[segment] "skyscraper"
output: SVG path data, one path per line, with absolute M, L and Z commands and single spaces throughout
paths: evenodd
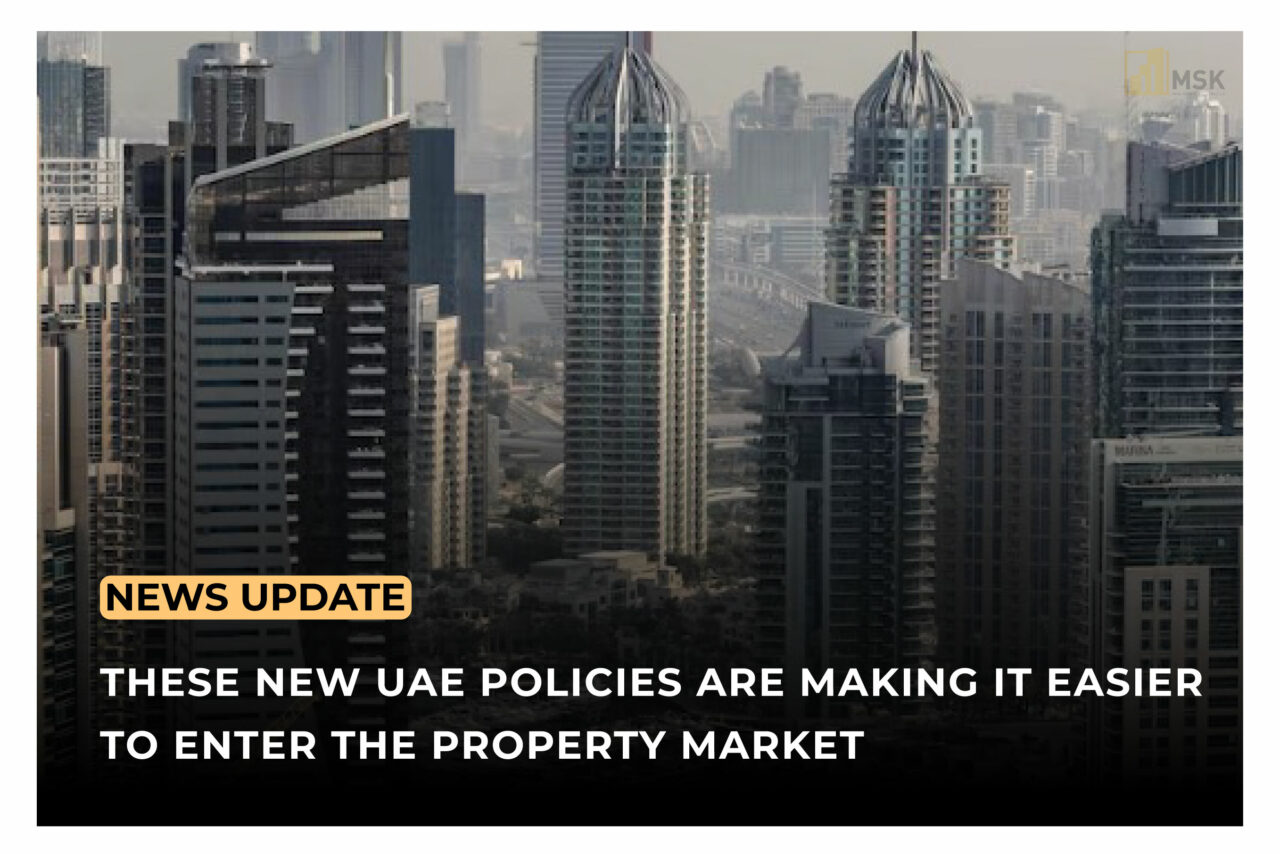
M 484 368 L 485 324 L 485 196 L 456 191 L 461 158 L 457 154 L 457 131 L 446 124 L 439 104 L 419 104 L 410 137 L 410 280 L 416 284 L 426 283 L 439 285 L 434 301 L 439 315 L 457 317 L 458 357 L 468 369 L 470 410 L 465 425 L 469 433 L 466 443 L 457 445 L 469 455 L 471 511 L 466 523 L 472 542 L 466 551 L 455 555 L 448 567 L 473 567 L 483 560 L 486 548 L 488 430 L 485 421 L 485 402 L 487 398 L 487 374 Z
M 408 575 L 425 568 L 411 556 L 412 450 L 416 435 L 410 415 L 409 313 L 410 124 L 407 116 L 399 116 L 199 178 L 190 191 L 184 276 L 177 284 L 175 397 L 182 412 L 175 418 L 177 550 L 209 561 L 244 560 L 244 571 L 331 572 Z M 304 653 L 311 666 L 341 666 L 356 658 L 394 665 L 408 653 L 408 626 L 305 625 L 302 633 Z M 317 711 L 332 723 L 386 727 L 398 706 L 355 702 Z M 231 520 L 242 506 L 262 508 L 237 522 L 203 524 L 200 506 Z M 182 525 L 184 491 L 190 491 L 190 525 Z M 214 402 L 203 412 L 196 403 Z
M 43 32 L 38 34 L 37 77 L 37 94 L 39 102 L 39 133 L 41 154 L 47 157 L 93 157 L 97 155 L 99 142 L 110 135 L 110 72 L 102 63 L 101 33 Z
M 762 87 L 763 97 L 749 92 L 736 102 L 730 118 L 731 170 L 725 194 L 717 194 L 717 204 L 720 209 L 752 214 L 825 215 L 832 175 L 844 158 L 846 135 L 853 111 L 852 101 L 825 92 L 805 96 L 800 74 L 778 66 L 766 73 Z
M 997 667 L 1067 667 L 1081 663 L 1087 551 L 1088 458 L 1091 403 L 1088 291 L 1079 284 L 1024 271 L 1008 271 L 962 259 L 955 263 L 955 280 L 944 280 L 941 287 L 941 360 L 938 371 L 940 410 L 938 508 L 938 601 L 940 658 L 949 666 L 990 670 Z
M 926 374 L 937 368 L 939 327 L 938 281 L 950 275 L 955 259 L 963 257 L 1005 266 L 1013 259 L 1013 240 L 1008 231 L 1009 188 L 982 176 L 981 134 L 968 100 L 928 51 L 918 52 L 913 40 L 912 49 L 900 51 L 857 102 L 848 172 L 833 180 L 826 277 L 828 297 L 835 302 L 882 312 L 895 312 L 912 325 L 912 348 Z
M 133 566 L 140 572 L 167 573 L 173 566 L 172 497 L 172 345 L 174 276 L 183 251 L 188 186 L 200 176 L 281 151 L 292 143 L 290 127 L 265 120 L 267 63 L 254 57 L 247 43 L 194 45 L 181 65 L 180 91 L 187 93 L 185 117 L 170 123 L 169 145 L 134 144 L 125 146 L 125 205 L 130 237 L 123 248 L 130 293 L 121 331 L 125 338 L 124 447 L 132 515 L 135 525 Z
M 1098 370 L 1097 436 L 1120 437 L 1138 434 L 1213 434 L 1243 431 L 1243 211 L 1242 148 L 1234 145 L 1208 154 L 1169 146 L 1131 143 L 1128 149 L 1128 197 L 1125 215 L 1106 215 L 1094 231 L 1092 251 L 1095 360 Z
M 257 54 L 272 63 L 274 69 L 268 81 L 272 112 L 269 118 L 293 124 L 297 142 L 307 143 L 401 113 L 404 109 L 402 94 L 402 34 L 397 32 L 353 31 L 349 32 L 259 32 L 255 40 Z
M 602 59 L 625 44 L 629 34 L 625 32 L 552 31 L 538 33 L 534 75 L 534 175 L 535 265 L 538 277 L 555 285 L 549 290 L 558 290 L 563 276 L 566 156 L 567 151 L 566 130 L 570 97 L 576 89 L 597 67 Z M 549 305 L 548 310 L 558 322 L 562 307 Z
M 1125 214 L 1105 216 L 1094 231 L 1092 251 L 1094 355 L 1097 371 L 1097 419 L 1092 454 L 1090 502 L 1090 651 L 1094 667 L 1190 667 L 1203 672 L 1202 698 L 1132 697 L 1096 708 L 1090 719 L 1091 760 L 1098 773 L 1130 781 L 1207 782 L 1216 787 L 1239 786 L 1241 763 L 1241 719 L 1243 456 L 1243 211 L 1242 150 L 1237 144 L 1209 153 L 1156 143 L 1129 143 Z
M 922 666 L 935 653 L 933 506 L 936 461 L 937 401 L 930 382 L 912 363 L 907 325 L 896 316 L 817 302 L 809 304 L 808 316 L 792 351 L 766 364 L 764 409 L 761 427 L 758 556 L 758 644 L 763 659 L 796 675 L 803 668 Z M 826 711 L 822 700 L 803 700 L 795 690 L 787 702 L 791 714 L 820 715 Z
M 643 49 L 628 43 L 605 57 L 575 91 L 569 106 L 564 229 L 565 369 L 565 544 L 569 555 L 602 550 L 636 550 L 660 559 L 667 553 L 702 555 L 706 546 L 706 474 L 708 177 L 688 172 L 688 107 L 682 91 Z
M 474 151 L 482 123 L 481 108 L 481 82 L 480 33 L 468 32 L 461 41 L 449 41 L 444 44 L 443 51 L 445 82 L 445 99 L 449 104 L 454 126 L 456 130 L 463 169 Z
M 768 126 L 789 127 L 794 125 L 797 111 L 803 101 L 803 86 L 799 72 L 790 70 L 782 66 L 776 66 L 766 74 L 762 91 L 762 108 Z

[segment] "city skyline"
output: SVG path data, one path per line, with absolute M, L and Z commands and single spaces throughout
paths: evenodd
M 1042 784 L 1104 815 L 1158 778 L 1234 809 L 1231 785 L 1241 771 L 1243 323 L 1243 147 L 1211 85 L 1164 102 L 1135 93 L 1123 118 L 1078 108 L 1063 91 L 984 91 L 983 71 L 927 33 L 857 35 L 875 72 L 832 91 L 815 63 L 788 63 L 786 33 L 719 113 L 701 112 L 663 58 L 662 32 L 538 32 L 537 61 L 495 91 L 523 87 L 536 105 L 537 131 L 513 140 L 487 92 L 495 46 L 474 33 L 435 45 L 454 104 L 413 95 L 410 37 L 397 33 L 258 33 L 196 41 L 161 61 L 175 98 L 161 139 L 129 140 L 107 93 L 137 92 L 82 33 L 39 39 L 39 138 L 79 128 L 71 145 L 38 157 L 37 274 L 42 765 L 71 783 L 159 783 L 170 769 L 107 763 L 91 735 L 106 724 L 167 731 L 215 719 L 437 730 L 443 714 L 505 726 L 525 712 L 497 697 L 456 707 L 375 695 L 371 667 L 433 662 L 770 667 L 807 668 L 1185 667 L 1208 673 L 1203 703 L 1064 703 L 994 692 L 964 705 L 919 693 L 902 702 L 752 699 L 734 707 L 700 695 L 677 708 L 603 710 L 637 728 L 722 726 L 727 714 L 757 726 L 880 719 L 889 735 L 861 764 L 883 783 L 875 794 L 899 810 L 922 770 L 974 800 L 1014 779 L 1030 799 Z M 290 576 L 323 571 L 409 578 L 413 612 L 394 624 L 100 621 L 98 583 L 108 575 Z M 109 703 L 96 688 L 95 667 L 216 665 L 240 659 L 368 668 L 348 699 L 305 704 Z M 1166 39 L 1128 81 L 1184 80 Z M 613 788 L 569 771 L 537 796 Z M 706 791 L 700 771 L 672 766 L 668 791 Z M 806 803 L 827 781 L 787 771 L 788 787 Z M 445 773 L 449 799 L 495 782 Z M 329 754 L 312 781 L 341 782 L 350 768 Z M 572 704 L 554 713 L 568 727 L 598 713 Z M 298 766 L 277 765 L 262 785 L 287 784 Z M 191 785 L 218 785 L 223 771 L 195 769 Z
M 766 70 L 780 64 L 801 72 L 810 90 L 856 97 L 871 83 L 889 55 L 909 45 L 909 31 L 844 32 L 654 32 L 654 55 L 676 78 L 684 80 L 694 114 L 699 117 L 725 116 L 738 96 L 755 87 Z M 1037 90 L 1051 93 L 1075 111 L 1094 109 L 1124 115 L 1123 65 L 1126 37 L 1122 32 L 921 32 L 919 45 L 937 53 L 971 98 L 1009 98 L 1014 91 Z M 116 91 L 115 118 L 121 126 L 161 129 L 175 109 L 171 78 L 153 73 L 157 63 L 171 65 L 195 41 L 254 41 L 252 31 L 106 32 L 103 36 L 104 63 L 112 68 Z M 486 82 L 480 106 L 488 124 L 532 131 L 534 112 L 531 87 L 536 37 L 533 32 L 481 32 L 481 78 Z M 1216 93 L 1234 119 L 1243 113 L 1242 35 L 1237 32 L 1130 32 L 1128 49 L 1165 48 L 1179 67 L 1223 69 L 1223 89 Z M 404 104 L 445 99 L 444 44 L 462 39 L 463 32 L 404 32 Z M 708 51 L 718 57 L 714 64 L 703 61 Z

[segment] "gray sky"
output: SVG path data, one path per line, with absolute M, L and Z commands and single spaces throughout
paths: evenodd
M 654 55 L 685 89 L 698 115 L 726 114 L 733 99 L 748 89 L 759 89 L 766 69 L 781 64 L 801 71 L 807 92 L 830 91 L 856 98 L 897 50 L 910 44 L 907 32 L 659 32 L 654 37 Z M 1040 89 L 1055 95 L 1073 109 L 1095 108 L 1121 112 L 1125 36 L 1120 33 L 925 32 L 920 35 L 921 47 L 932 50 L 969 96 L 1006 97 L 1017 89 Z M 104 34 L 105 60 L 113 73 L 113 103 L 118 126 L 124 132 L 152 124 L 158 132 L 176 110 L 176 61 L 194 41 L 233 39 L 252 41 L 252 32 L 134 32 Z M 483 34 L 482 92 L 487 121 L 509 127 L 530 125 L 534 33 L 488 32 Z M 1222 69 L 1224 90 L 1216 93 L 1236 123 L 1242 116 L 1242 36 L 1238 32 L 1163 33 L 1130 33 L 1129 49 L 1166 48 L 1174 69 Z M 405 95 L 409 103 L 443 97 L 442 43 L 456 33 L 418 32 L 405 34 Z

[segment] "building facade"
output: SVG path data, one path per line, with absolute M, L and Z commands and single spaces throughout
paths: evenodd
M 708 177 L 688 171 L 687 104 L 678 86 L 637 46 L 617 48 L 581 83 L 570 102 L 564 228 L 565 368 L 565 548 L 570 555 L 602 550 L 635 550 L 661 560 L 667 553 L 701 556 L 706 548 L 706 485 Z
M 172 375 L 175 275 L 184 250 L 188 189 L 198 177 L 279 152 L 292 144 L 291 127 L 267 120 L 265 76 L 271 66 L 255 58 L 246 43 L 195 45 L 181 65 L 180 93 L 186 93 L 186 118 L 170 123 L 168 145 L 137 144 L 125 145 L 123 177 L 126 225 L 123 253 L 129 292 L 121 325 L 124 338 L 124 453 L 131 518 L 134 524 L 132 565 L 141 573 L 166 573 L 173 567 L 172 473 L 173 401 Z
M 255 38 L 256 53 L 275 66 L 268 83 L 272 113 L 270 118 L 292 124 L 297 142 L 304 144 L 399 114 L 405 110 L 403 98 L 403 40 L 400 32 L 360 31 L 356 32 L 258 32 Z
M 1093 232 L 1092 259 L 1095 361 L 1098 367 L 1096 436 L 1117 437 L 1139 434 L 1213 434 L 1243 431 L 1243 255 L 1242 148 L 1234 146 L 1207 154 L 1166 146 L 1131 143 L 1128 152 L 1128 200 L 1125 215 L 1106 215 Z
M 1242 759 L 1242 566 L 1243 462 L 1241 437 L 1147 437 L 1094 440 L 1090 465 L 1090 664 L 1101 672 L 1111 668 L 1187 667 L 1201 671 L 1200 697 L 1131 696 L 1092 706 L 1091 755 L 1095 771 L 1107 779 L 1148 783 L 1173 780 L 1238 786 Z
M 123 291 L 122 158 L 118 145 L 102 145 L 100 157 L 41 157 L 38 167 L 38 392 L 40 416 L 38 501 L 40 564 L 40 735 L 38 745 L 42 768 L 85 772 L 91 764 L 96 730 L 121 721 L 121 703 L 104 698 L 95 668 L 120 659 L 129 629 L 96 619 L 99 580 L 127 569 L 126 531 L 122 450 L 122 362 L 121 311 Z
M 759 521 L 757 546 L 758 646 L 763 660 L 797 675 L 800 668 L 924 666 L 936 653 L 934 499 L 937 458 L 937 400 L 928 380 L 910 358 L 909 329 L 897 316 L 823 303 L 810 303 L 807 319 L 793 350 L 765 366 L 765 399 L 761 427 Z M 791 692 L 788 713 L 816 717 L 831 713 L 827 703 Z
M 45 157 L 89 158 L 97 155 L 100 142 L 110 136 L 110 71 L 102 64 L 101 33 L 41 32 L 37 40 L 37 93 L 39 104 L 39 134 L 41 155 Z
M 413 500 L 411 557 L 430 569 L 455 569 L 475 566 L 473 525 L 484 526 L 484 517 L 473 517 L 472 494 L 472 463 L 477 453 L 467 446 L 475 432 L 472 422 L 475 416 L 471 394 L 473 386 L 470 369 L 462 359 L 459 317 L 440 314 L 439 285 L 417 285 L 410 294 L 410 410 L 414 433 L 412 457 Z
M 1081 663 L 1087 555 L 1087 514 L 1091 392 L 1088 292 L 1079 283 L 960 259 L 954 280 L 944 281 L 941 289 L 942 357 L 939 369 L 940 421 L 938 504 L 938 599 L 940 655 L 948 665 L 989 671 L 997 667 L 1066 667 Z

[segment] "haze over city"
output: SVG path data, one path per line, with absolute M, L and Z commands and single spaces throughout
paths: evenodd
M 445 821 L 538 823 L 573 818 L 697 823 L 723 803 L 766 803 L 780 825 L 847 815 L 883 823 L 991 821 L 1116 823 L 1238 821 L 1242 765 L 1243 315 L 1242 35 L 1207 33 L 676 33 L 643 30 L 429 33 L 372 30 L 37 34 L 37 362 L 42 797 L 52 822 L 124 822 L 139 796 L 171 821 L 198 820 L 237 774 L 236 822 L 270 821 L 278 792 L 302 792 L 325 821 L 356 791 L 401 815 L 429 806 Z M 118 763 L 94 733 L 276 732 L 294 725 L 366 733 L 650 732 L 783 735 L 866 723 L 869 748 L 832 764 L 706 764 L 671 752 L 668 764 L 567 764 L 535 755 L 514 777 L 499 762 L 352 767 L 341 746 L 313 764 L 224 765 Z M 553 682 L 566 672 L 659 670 L 776 674 L 786 689 L 647 704 L 634 694 L 545 705 L 520 689 L 441 705 L 443 697 L 379 692 L 352 673 L 418 667 L 513 668 Z M 299 705 L 265 693 L 236 704 L 100 694 L 94 679 L 103 668 L 178 669 L 260 663 L 352 674 L 352 690 Z M 293 615 L 282 607 L 320 575 L 399 590 L 400 610 Z M 189 599 L 214 586 L 273 585 L 271 612 L 225 612 Z M 159 613 L 114 585 L 164 586 L 169 612 Z M 897 694 L 853 689 L 899 672 L 922 688 Z M 949 697 L 945 672 L 986 678 L 986 691 Z M 805 692 L 803 673 L 820 671 L 851 690 Z M 1088 687 L 1059 700 L 1053 673 Z M 1037 677 L 1005 694 L 1010 667 Z
M 741 93 L 758 87 L 766 70 L 781 64 L 801 73 L 808 91 L 857 96 L 882 68 L 886 57 L 908 45 L 907 32 L 659 32 L 654 33 L 654 55 L 685 89 L 696 116 L 723 116 Z M 934 52 L 972 97 L 1008 98 L 1011 92 L 1036 88 L 1053 95 L 1073 110 L 1123 111 L 1122 62 L 1126 34 L 1095 32 L 921 32 L 920 45 Z M 157 74 L 157 68 L 172 69 L 194 41 L 254 41 L 252 32 L 209 31 L 205 32 L 104 32 L 104 61 L 112 68 L 114 117 L 122 133 L 161 135 L 176 106 L 175 73 Z M 534 32 L 485 32 L 482 37 L 482 105 L 487 123 L 512 130 L 531 125 L 532 117 Z M 1129 33 L 1129 49 L 1167 48 L 1177 67 L 1223 69 L 1223 90 L 1215 93 L 1229 114 L 1239 117 L 1242 107 L 1242 34 L 1238 32 Z M 461 35 L 447 32 L 405 32 L 404 41 L 405 100 L 408 104 L 443 98 L 442 44 Z

